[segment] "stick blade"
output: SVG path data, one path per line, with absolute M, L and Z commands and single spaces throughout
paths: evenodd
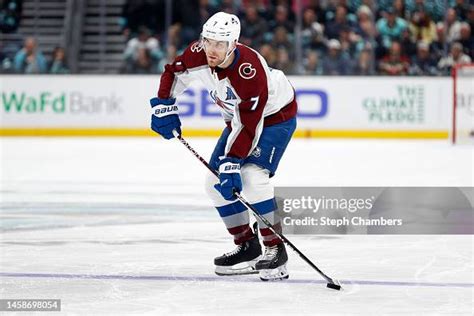
M 333 280 L 333 282 L 327 283 L 327 288 L 334 289 L 334 290 L 338 290 L 338 291 L 342 289 L 340 282 L 336 280 Z

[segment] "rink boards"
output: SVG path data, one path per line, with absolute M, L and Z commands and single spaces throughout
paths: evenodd
M 320 77 L 289 77 L 295 90 L 299 108 L 297 137 L 390 138 L 428 138 L 447 139 L 452 122 L 452 110 L 453 98 L 451 78 L 417 77 Z M 69 76 L 0 76 L 0 136 L 153 136 L 148 127 L 150 111 L 148 100 L 155 95 L 159 84 L 159 76 L 109 76 L 105 75 Z M 224 125 L 219 110 L 203 85 L 196 83 L 177 99 L 186 136 L 218 136 Z

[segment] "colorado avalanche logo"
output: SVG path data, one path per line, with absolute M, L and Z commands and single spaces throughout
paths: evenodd
M 224 109 L 231 110 L 233 109 L 234 105 L 233 103 L 229 102 L 222 101 L 217 95 L 217 92 L 214 90 L 209 93 L 214 102 L 220 107 Z
M 253 66 L 249 63 L 244 63 L 240 65 L 239 70 L 239 74 L 242 78 L 247 79 L 252 79 L 256 74 L 256 69 L 252 67 Z
M 260 147 L 256 147 L 252 153 L 250 154 L 253 156 L 257 158 L 259 158 L 261 155 L 261 149 Z
M 197 53 L 201 52 L 203 48 L 203 47 L 200 42 L 197 42 L 193 44 L 190 49 L 191 49 L 192 52 Z

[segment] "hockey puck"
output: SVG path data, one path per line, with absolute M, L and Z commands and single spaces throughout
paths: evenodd
M 337 290 L 341 290 L 341 285 L 333 283 L 327 283 L 327 287 L 333 289 Z

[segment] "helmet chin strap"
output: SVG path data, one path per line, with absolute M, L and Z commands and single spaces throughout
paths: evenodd
M 234 47 L 228 50 L 226 54 L 226 56 L 224 60 L 221 64 L 218 65 L 218 67 L 222 67 L 222 65 L 224 65 L 228 60 L 232 54 L 233 52 L 236 48 L 236 42 L 234 42 Z

